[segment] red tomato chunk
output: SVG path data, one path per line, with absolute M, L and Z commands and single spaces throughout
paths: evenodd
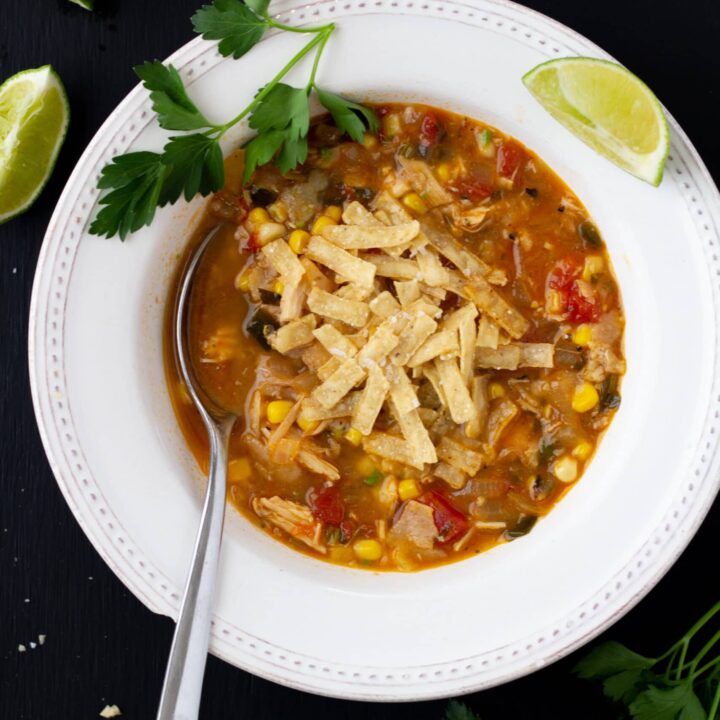
M 344 506 L 340 491 L 337 486 L 332 486 L 328 487 L 324 487 L 317 491 L 311 491 L 308 498 L 311 511 L 316 519 L 329 525 L 336 526 L 340 526 L 344 517 Z
M 468 527 L 468 522 L 466 516 L 455 508 L 452 504 L 439 493 L 435 491 L 429 491 L 420 497 L 419 501 L 429 506 L 433 509 L 433 518 L 438 532 L 439 542 L 443 544 L 451 542 L 457 539 L 467 531 Z

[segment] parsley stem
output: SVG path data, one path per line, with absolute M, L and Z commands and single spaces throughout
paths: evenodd
M 296 33 L 306 33 L 304 34 L 327 32 L 329 27 L 331 33 L 334 28 L 334 24 L 330 23 L 325 25 L 305 28 L 289 26 L 274 20 L 270 17 L 266 15 L 265 19 L 269 26 L 284 31 Z
M 720 631 L 717 631 L 703 647 L 698 653 L 690 665 L 690 674 L 694 676 L 700 674 L 711 665 L 720 661 L 720 657 L 717 657 L 715 660 L 703 667 L 703 670 L 695 672 L 700 662 L 720 639 Z
M 707 720 L 715 720 L 717 716 L 718 712 L 720 708 L 720 683 L 718 683 L 713 700 L 707 715 Z
M 324 44 L 329 36 L 327 31 L 317 35 L 304 46 L 278 73 L 277 75 L 260 90 L 252 102 L 236 116 L 227 123 L 217 126 L 218 135 L 217 140 L 228 130 L 237 124 L 254 110 L 290 70 L 315 47 L 320 44 Z
M 680 680 L 683 669 L 685 662 L 689 645 L 689 638 L 685 638 L 682 642 L 680 655 L 677 666 L 676 671 L 676 681 Z
M 327 42 L 334 29 L 333 25 L 329 31 L 325 32 L 316 53 L 311 71 L 310 78 L 307 85 L 307 89 L 308 95 L 314 86 L 316 74 L 318 69 L 320 59 L 322 55 Z
M 701 630 L 704 625 L 708 622 L 720 611 L 720 602 L 718 602 L 705 613 L 683 636 L 683 637 L 670 647 L 670 649 L 654 660 L 657 663 L 667 658 L 679 647 L 684 643 L 690 641 L 694 635 Z
M 713 667 L 720 663 L 720 657 L 716 657 L 715 659 L 707 663 L 699 669 L 695 671 L 690 675 L 690 679 L 693 681 L 698 677 L 699 677 Z

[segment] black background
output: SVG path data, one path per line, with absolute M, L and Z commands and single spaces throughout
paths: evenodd
M 0 0 L 0 81 L 20 69 L 51 63 L 65 81 L 72 110 L 71 126 L 54 175 L 36 205 L 27 214 L 0 227 L 0 720 L 95 719 L 105 703 L 118 703 L 125 718 L 153 719 L 173 627 L 170 620 L 147 611 L 107 569 L 74 521 L 59 492 L 45 458 L 36 429 L 29 392 L 26 361 L 28 307 L 36 259 L 52 209 L 71 170 L 99 125 L 136 82 L 130 66 L 144 60 L 168 55 L 193 36 L 188 19 L 200 0 L 97 0 L 101 11 L 91 14 L 63 0 Z M 526 3 L 588 36 L 645 79 L 689 134 L 716 180 L 720 179 L 720 125 L 715 104 L 720 98 L 720 6 L 716 0 L 602 0 L 533 0 Z M 655 590 L 605 635 L 652 654 L 671 644 L 720 594 L 717 533 L 720 529 L 720 508 L 717 504 L 686 552 Z M 252 677 L 210 656 L 207 669 L 201 717 L 261 720 L 307 717 L 317 720 L 374 719 L 440 720 L 445 701 L 400 706 L 353 703 L 310 696 Z M 465 701 L 485 720 L 551 718 L 616 718 L 617 712 L 604 701 L 598 687 L 574 679 L 570 671 L 582 652 L 507 686 L 469 696 Z M 48 635 L 44 646 L 28 649 L 39 633 Z M 18 643 L 26 644 L 28 652 L 18 653 Z M 467 622 L 477 621 L 470 606 Z M 532 612 L 533 597 L 527 597 L 528 612 Z

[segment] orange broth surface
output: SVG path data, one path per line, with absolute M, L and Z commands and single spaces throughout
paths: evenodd
M 582 474 L 619 405 L 624 322 L 619 289 L 600 233 L 575 195 L 535 154 L 497 129 L 426 105 L 376 105 L 382 129 L 359 144 L 340 133 L 326 116 L 312 122 L 307 162 L 284 176 L 272 165 L 260 167 L 242 188 L 243 151 L 236 151 L 226 160 L 226 187 L 215 195 L 189 249 L 216 223 L 222 226 L 205 257 L 193 295 L 189 331 L 193 364 L 199 381 L 213 399 L 240 414 L 230 440 L 229 500 L 245 517 L 292 548 L 335 563 L 378 570 L 417 570 L 465 558 L 527 534 Z M 425 304 L 440 332 L 460 308 L 472 315 L 472 364 L 460 365 L 464 344 L 417 367 L 395 367 L 392 352 L 376 361 L 390 388 L 370 434 L 353 428 L 353 413 L 303 422 L 304 402 L 326 411 L 313 400 L 329 372 L 348 359 L 309 336 L 303 345 L 281 353 L 270 347 L 283 324 L 283 279 L 268 261 L 264 248 L 280 240 L 306 266 L 294 319 L 332 327 L 354 343 L 359 357 L 383 318 L 367 311 L 368 325 L 359 329 L 333 317 L 309 312 L 314 287 L 369 305 L 380 293 Z M 376 274 L 371 289 L 352 291 L 353 282 L 308 256 L 307 245 L 315 236 L 335 238 L 326 228 L 343 224 L 350 208 L 379 225 L 420 223 L 420 235 L 392 257 L 375 248 L 345 251 L 376 265 L 379 258 L 415 261 L 428 248 L 448 272 L 453 290 L 424 284 L 422 279 Z M 202 470 L 207 470 L 208 448 L 204 428 L 179 378 L 175 364 L 169 311 L 165 339 L 167 384 L 179 424 Z M 473 420 L 454 422 L 446 390 L 430 381 L 445 362 L 462 369 Z M 438 451 L 437 462 L 415 462 L 369 445 L 370 436 L 405 442 L 411 429 L 421 426 L 427 452 Z M 477 283 L 511 307 L 524 323 L 515 334 L 466 286 Z M 469 251 L 486 273 L 483 281 L 436 249 L 447 242 Z M 392 387 L 408 377 L 418 407 L 401 414 Z M 366 362 L 364 376 L 343 399 L 360 402 L 369 369 Z M 544 356 L 541 362 L 514 362 L 531 350 Z M 305 460 L 308 453 L 326 463 L 324 472 Z M 288 411 L 299 416 L 276 434 Z

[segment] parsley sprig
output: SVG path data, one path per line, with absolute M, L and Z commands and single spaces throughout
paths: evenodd
M 317 87 L 316 78 L 322 53 L 335 28 L 334 23 L 308 28 L 296 28 L 279 23 L 269 16 L 269 0 L 216 0 L 200 8 L 192 18 L 193 28 L 206 39 L 217 41 L 220 54 L 238 59 L 252 49 L 270 29 L 313 36 L 255 96 L 241 112 L 225 123 L 212 122 L 191 100 L 176 68 L 156 60 L 133 68 L 149 93 L 160 127 L 185 134 L 170 136 L 161 153 L 145 151 L 116 156 L 101 172 L 97 187 L 105 192 L 98 203 L 102 206 L 90 228 L 90 233 L 102 236 L 126 238 L 128 234 L 152 223 L 157 208 L 176 202 L 182 196 L 188 201 L 199 193 L 204 196 L 222 188 L 224 181 L 223 158 L 219 142 L 226 132 L 247 118 L 256 135 L 246 146 L 244 182 L 248 181 L 256 168 L 273 160 L 284 174 L 307 159 L 311 93 L 315 92 L 319 101 L 331 114 L 337 127 L 356 141 L 362 141 L 366 130 L 377 131 L 378 119 L 372 110 Z M 314 50 L 315 55 L 307 84 L 297 89 L 282 82 L 287 73 Z
M 604 695 L 626 706 L 631 717 L 637 720 L 717 720 L 720 716 L 720 630 L 717 626 L 720 619 L 720 602 L 714 606 L 662 655 L 652 658 L 633 652 L 618 642 L 606 642 L 594 649 L 577 666 L 575 671 L 581 678 L 602 680 Z M 690 658 L 690 650 L 700 645 L 694 656 Z

